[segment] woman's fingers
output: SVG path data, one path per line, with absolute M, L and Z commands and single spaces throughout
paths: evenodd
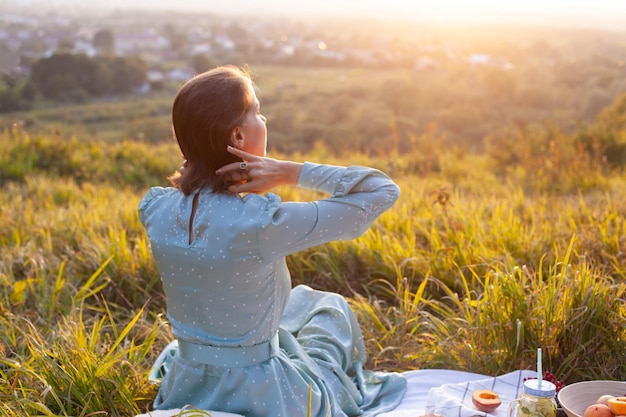
M 234 155 L 238 156 L 244 160 L 248 161 L 253 160 L 258 157 L 255 155 L 249 153 L 242 150 L 229 145 L 228 147 L 227 145 L 227 151 Z
M 247 173 L 243 172 L 234 171 L 228 175 L 228 181 L 232 183 L 238 183 L 249 180 L 249 176 Z
M 258 193 L 258 191 L 247 182 L 241 182 L 243 183 L 234 184 L 228 187 L 228 189 L 231 193 L 235 194 L 242 193 Z
M 299 175 L 302 164 L 277 160 L 263 156 L 254 155 L 238 149 L 229 146 L 228 151 L 234 155 L 239 157 L 244 161 L 231 163 L 219 168 L 216 172 L 217 175 L 224 176 L 229 190 L 234 193 L 262 193 L 282 184 L 295 184 Z
M 259 157 L 236 148 L 228 145 L 227 150 L 228 152 L 241 158 L 247 162 L 237 162 L 228 164 L 218 169 L 216 172 L 217 175 L 221 175 L 241 170 L 244 171 L 250 169 L 250 162 L 257 160 L 259 160 Z
M 249 171 L 251 167 L 250 163 L 248 162 L 235 162 L 226 165 L 218 169 L 216 172 L 217 175 L 231 174 L 240 171 Z

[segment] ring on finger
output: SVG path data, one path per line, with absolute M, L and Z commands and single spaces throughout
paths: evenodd
M 247 170 L 248 168 L 248 166 L 246 162 L 241 162 L 239 166 L 240 170 Z

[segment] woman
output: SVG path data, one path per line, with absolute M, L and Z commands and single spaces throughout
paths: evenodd
M 174 187 L 150 189 L 139 204 L 139 216 L 147 231 L 167 299 L 168 317 L 177 340 L 170 344 L 157 368 L 164 374 L 154 408 L 169 409 L 191 405 L 199 409 L 233 412 L 250 417 L 345 416 L 374 415 L 395 407 L 403 395 L 406 381 L 398 374 L 373 373 L 361 370 L 365 357 L 363 339 L 354 315 L 343 297 L 301 286 L 292 289 L 285 256 L 332 240 L 357 238 L 399 198 L 399 187 L 380 171 L 363 167 L 343 167 L 266 158 L 267 130 L 250 75 L 237 67 L 222 66 L 192 78 L 177 92 L 172 109 L 173 130 L 185 160 L 183 168 L 169 179 Z M 266 192 L 281 184 L 326 192 L 331 197 L 311 202 L 282 202 L 277 195 Z

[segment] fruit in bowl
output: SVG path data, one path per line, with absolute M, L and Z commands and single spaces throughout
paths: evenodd
M 575 383 L 566 386 L 561 389 L 558 394 L 558 399 L 561 406 L 568 417 L 585 417 L 585 412 L 589 406 L 598 404 L 602 404 L 601 397 L 606 396 L 611 396 L 615 398 L 619 398 L 626 397 L 626 382 L 602 380 L 600 381 L 587 381 Z M 611 399 L 607 397 L 602 399 L 607 402 L 606 406 L 608 407 L 608 401 Z M 610 413 L 616 416 L 621 414 Z
M 611 399 L 615 398 L 615 396 L 606 394 L 608 395 L 603 395 L 596 400 L 596 403 L 599 404 L 603 404 L 608 406 L 608 400 Z
M 586 417 L 613 417 L 613 413 L 607 405 L 603 404 L 597 404 L 593 404 L 588 406 L 585 410 L 583 416 Z
M 610 398 L 607 400 L 607 404 L 610 409 L 614 414 L 619 416 L 626 415 L 626 395 L 621 397 Z

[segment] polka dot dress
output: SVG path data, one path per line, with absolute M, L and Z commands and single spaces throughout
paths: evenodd
M 284 257 L 298 251 L 334 240 L 355 238 L 362 234 L 380 214 L 392 206 L 399 196 L 399 188 L 384 173 L 365 167 L 344 167 L 305 163 L 297 186 L 327 193 L 331 197 L 309 202 L 283 202 L 276 194 L 242 196 L 202 189 L 187 197 L 175 188 L 154 187 L 146 193 L 139 205 L 139 216 L 147 231 L 167 299 L 167 315 L 176 339 L 168 348 L 167 363 L 156 364 L 163 374 L 154 405 L 156 409 L 181 408 L 185 406 L 243 414 L 249 417 L 344 416 L 371 416 L 391 409 L 401 401 L 406 382 L 399 374 L 363 371 L 365 352 L 360 328 L 346 301 L 339 295 L 300 286 L 293 289 Z M 192 211 L 194 197 L 198 208 Z

